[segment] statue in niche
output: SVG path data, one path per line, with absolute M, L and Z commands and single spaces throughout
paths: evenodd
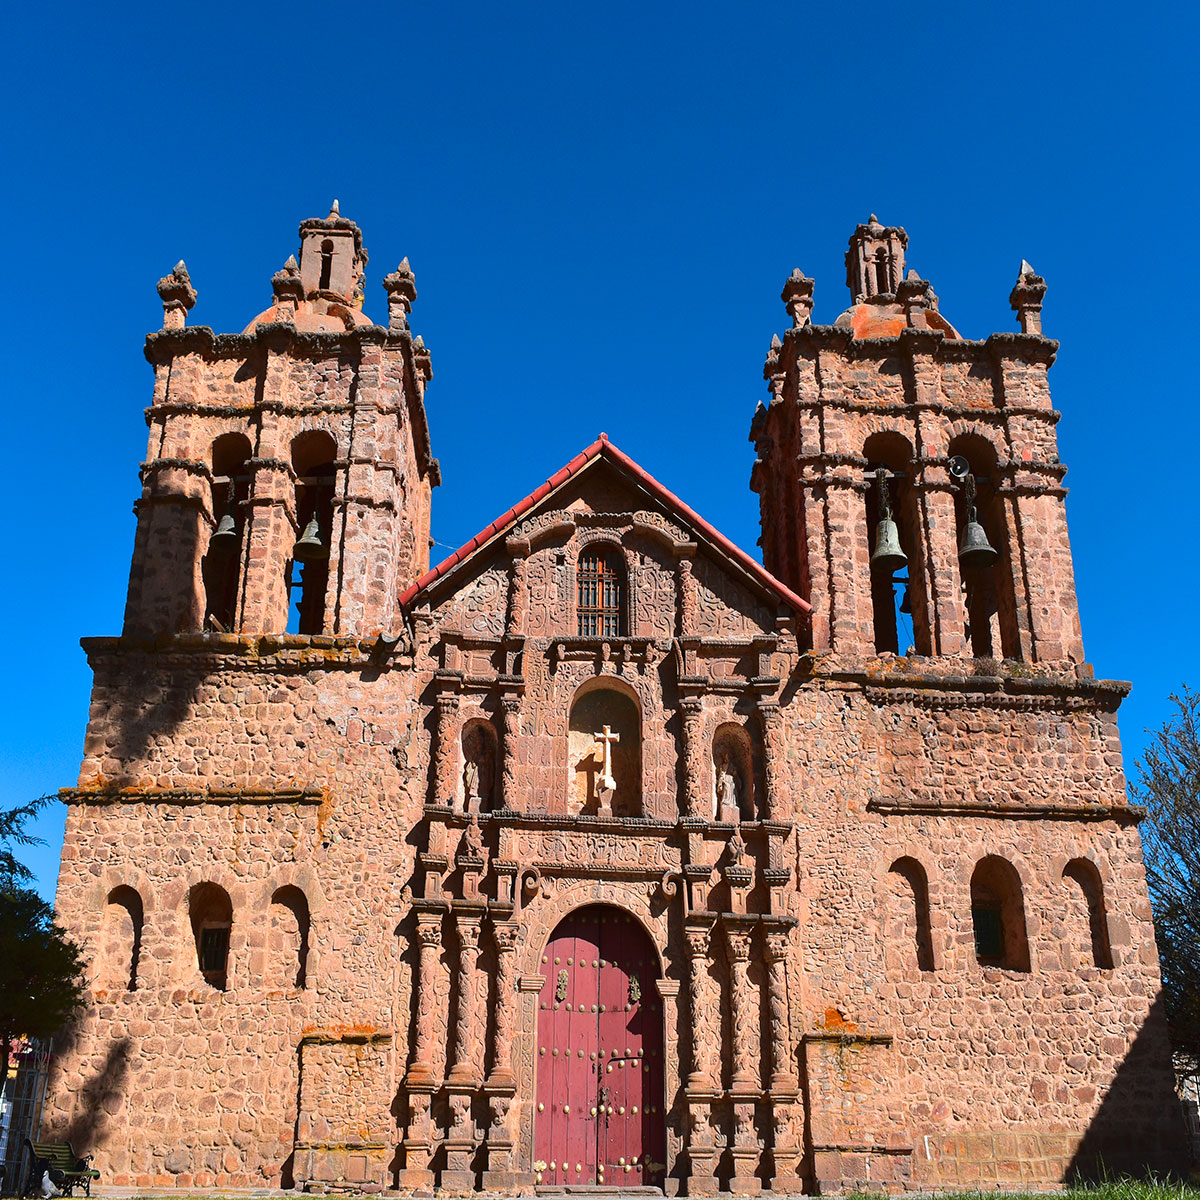
M 461 838 L 456 857 L 476 860 L 484 858 L 484 851 L 481 833 L 477 818 L 473 815 Z
M 742 788 L 740 776 L 732 755 L 726 746 L 720 750 L 717 766 L 716 792 L 717 798 L 717 821 L 725 823 L 737 823 L 741 815 L 741 800 Z
M 492 782 L 492 750 L 488 739 L 479 725 L 472 725 L 465 731 L 463 739 L 464 766 L 463 771 L 463 795 L 464 811 L 470 813 L 484 811 L 489 805 Z
M 741 836 L 739 831 L 735 830 L 727 845 L 728 857 L 728 863 L 732 866 L 742 866 L 747 850 L 746 844 Z

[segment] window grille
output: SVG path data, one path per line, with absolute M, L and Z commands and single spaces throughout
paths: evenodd
M 1003 960 L 1006 952 L 1002 912 L 999 907 L 977 905 L 972 908 L 972 914 L 975 945 L 977 958 L 983 961 Z
M 578 574 L 578 631 L 580 636 L 599 637 L 618 637 L 623 635 L 624 588 L 622 574 L 614 556 L 595 552 L 586 552 L 580 556 Z

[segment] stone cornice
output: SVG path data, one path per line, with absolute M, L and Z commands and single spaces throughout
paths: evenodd
M 790 348 L 806 357 L 814 357 L 822 350 L 833 350 L 849 358 L 886 358 L 901 353 L 908 355 L 927 354 L 942 361 L 986 361 L 997 363 L 1009 359 L 1052 365 L 1059 348 L 1059 342 L 1039 335 L 1010 332 L 993 333 L 985 340 L 947 338 L 940 330 L 905 329 L 898 337 L 856 339 L 848 327 L 810 324 L 785 330 L 784 349 Z
M 325 790 L 317 787 L 241 788 L 198 787 L 163 788 L 103 784 L 92 787 L 62 788 L 58 793 L 58 798 L 68 805 L 115 805 L 119 804 L 174 805 L 218 804 L 235 806 L 281 804 L 319 806 L 327 799 Z
M 922 801 L 906 797 L 890 797 L 872 796 L 866 804 L 867 811 L 886 816 L 910 816 L 982 817 L 1031 820 L 1067 820 L 1086 821 L 1111 820 L 1125 824 L 1137 824 L 1146 817 L 1146 810 L 1143 806 L 1124 804 L 1066 804 L 979 800 L 973 801 Z

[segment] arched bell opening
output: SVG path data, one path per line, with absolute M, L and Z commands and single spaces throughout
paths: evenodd
M 865 502 L 870 544 L 871 588 L 875 652 L 905 653 L 911 645 L 919 654 L 930 654 L 928 601 L 917 496 L 913 483 L 913 449 L 906 438 L 895 431 L 874 433 L 865 441 L 863 454 L 867 461 Z
M 328 588 L 332 534 L 336 447 L 332 437 L 323 431 L 308 431 L 297 436 L 292 442 L 292 465 L 296 476 L 295 511 L 299 532 L 289 563 L 288 587 L 291 599 L 287 632 L 303 634 L 321 634 L 326 628 L 326 599 Z
M 539 997 L 535 1061 L 534 1174 L 539 1186 L 661 1187 L 666 1157 L 664 1010 L 656 985 L 662 971 L 657 950 L 639 920 L 613 906 L 592 905 L 574 911 L 557 926 L 547 942 L 540 965 L 545 980 Z
M 951 471 L 962 481 L 955 496 L 958 559 L 963 583 L 966 617 L 966 637 L 974 658 L 1021 658 L 1018 629 L 1009 528 L 999 487 L 997 452 L 992 444 L 979 434 L 964 434 L 950 441 Z
M 248 461 L 253 453 L 249 439 L 242 433 L 227 433 L 214 440 L 211 453 L 212 476 L 212 512 L 216 522 L 201 567 L 205 596 L 204 631 L 227 632 L 235 630 L 239 625 L 237 609 L 243 566 L 244 533 L 250 482 Z
M 108 894 L 102 919 L 101 933 L 92 971 L 99 987 L 107 989 L 134 991 L 138 988 L 144 921 L 144 907 L 140 894 L 132 887 L 123 885 L 113 888 Z
M 636 695 L 628 685 L 606 676 L 583 683 L 572 699 L 568 721 L 568 812 L 592 815 L 639 816 L 642 812 L 641 711 Z

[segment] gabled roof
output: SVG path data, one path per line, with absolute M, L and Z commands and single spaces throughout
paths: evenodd
M 811 606 L 772 575 L 760 564 L 728 539 L 612 443 L 602 432 L 599 438 L 531 493 L 483 529 L 474 537 L 425 574 L 401 594 L 400 605 L 407 608 L 419 595 L 488 545 L 504 535 L 522 516 L 596 461 L 605 460 L 622 469 L 666 508 L 690 527 L 696 536 L 797 612 L 810 612 Z

